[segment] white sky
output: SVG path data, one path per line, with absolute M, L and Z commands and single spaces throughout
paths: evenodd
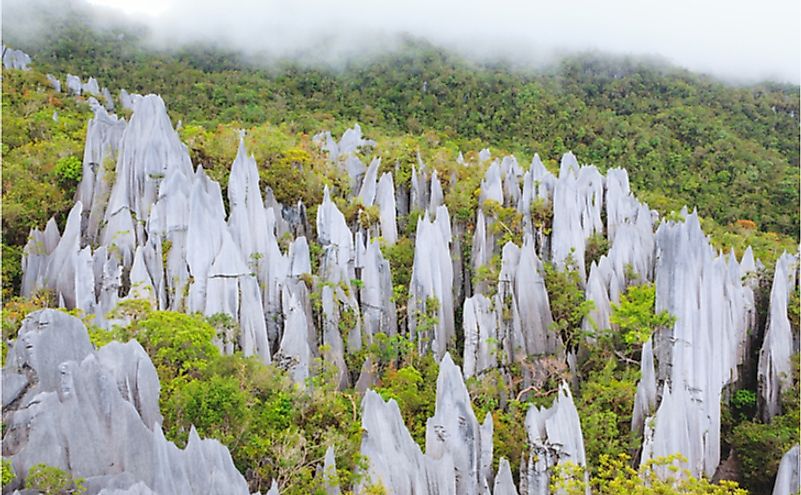
M 159 37 L 168 42 L 183 42 L 219 40 L 246 51 L 266 51 L 275 55 L 296 55 L 320 46 L 321 39 L 334 52 L 347 54 L 372 49 L 395 34 L 408 33 L 477 56 L 499 53 L 525 61 L 538 62 L 557 52 L 592 49 L 619 54 L 658 55 L 677 65 L 737 81 L 768 79 L 797 83 L 801 80 L 801 2 L 794 0 L 548 0 L 513 1 L 509 0 L 226 0 L 89 0 L 93 3 L 120 9 L 153 26 Z

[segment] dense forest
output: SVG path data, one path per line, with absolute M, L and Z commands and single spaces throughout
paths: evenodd
M 551 172 L 559 171 L 559 156 L 568 151 L 604 172 L 613 167 L 626 167 L 634 194 L 667 220 L 681 218 L 681 207 L 696 208 L 714 247 L 741 255 L 749 244 L 763 264 L 755 297 L 759 316 L 741 380 L 727 392 L 721 411 L 722 461 L 731 454 L 731 473 L 720 474 L 754 493 L 769 493 L 782 455 L 798 440 L 798 368 L 794 372 L 794 388 L 782 396 L 783 413 L 767 421 L 758 416 L 756 362 L 764 330 L 774 265 L 783 251 L 797 252 L 799 225 L 799 87 L 769 83 L 736 87 L 709 77 L 635 58 L 591 54 L 575 55 L 538 70 L 472 62 L 420 40 L 406 40 L 397 51 L 335 67 L 312 67 L 289 60 L 259 60 L 212 46 L 168 49 L 150 46 L 146 29 L 110 19 L 101 29 L 89 10 L 79 6 L 48 19 L 50 29 L 34 36 L 4 22 L 4 42 L 32 55 L 32 71 L 3 70 L 2 198 L 3 358 L 29 310 L 59 305 L 50 292 L 20 297 L 23 250 L 32 227 L 42 229 L 51 216 L 63 227 L 80 183 L 87 124 L 92 115 L 87 99 L 53 91 L 44 75 L 94 77 L 111 90 L 160 94 L 194 165 L 201 165 L 225 190 L 239 143 L 239 129 L 246 129 L 244 143 L 257 162 L 260 180 L 284 206 L 303 201 L 314 220 L 326 185 L 335 191 L 334 201 L 354 229 L 376 223 L 377 209 L 346 198 L 347 176 L 331 164 L 312 136 L 327 129 L 337 136 L 357 122 L 374 144 L 362 158 L 381 156 L 381 172 L 394 173 L 395 187 L 410 187 L 413 167 L 423 161 L 445 178 L 444 203 L 470 240 L 476 227 L 476 211 L 480 206 L 496 219 L 497 238 L 523 244 L 522 214 L 502 205 L 480 202 L 479 191 L 489 163 L 471 169 L 457 166 L 460 151 L 468 163 L 479 163 L 478 150 L 489 148 L 494 158 L 512 154 L 524 165 L 537 153 Z M 104 331 L 83 314 L 94 347 L 114 340 L 137 339 L 152 358 L 161 383 L 160 403 L 165 437 L 183 447 L 191 428 L 226 445 L 251 490 L 267 490 L 275 479 L 285 494 L 323 493 L 317 470 L 328 446 L 335 446 L 339 483 L 344 487 L 355 486 L 366 460 L 360 456 L 359 391 L 336 386 L 335 371 L 319 358 L 307 389 L 298 388 L 283 369 L 240 354 L 222 354 L 215 343 L 238 324 L 229 317 L 160 311 L 141 300 L 127 300 L 114 311 L 123 324 Z M 592 488 L 602 493 L 741 493 L 731 484 L 686 477 L 682 483 L 664 486 L 630 467 L 641 441 L 631 425 L 643 344 L 659 329 L 672 326 L 675 316 L 656 311 L 654 283 L 633 283 L 612 307 L 611 325 L 587 340 L 582 323 L 593 309 L 579 276 L 610 249 L 603 235 L 588 240 L 586 267 L 544 265 L 544 275 L 555 332 L 582 352 L 574 394 L 584 436 Z M 426 420 L 433 415 L 439 365 L 431 354 L 420 353 L 407 337 L 379 335 L 345 360 L 354 382 L 367 358 L 376 364 L 376 391 L 385 399 L 395 398 L 414 441 L 426 445 Z M 516 478 L 525 451 L 526 433 L 522 427 L 528 407 L 550 405 L 563 378 L 570 376 L 564 362 L 539 362 L 547 372 L 535 394 L 521 385 L 522 369 L 494 371 L 466 380 L 477 418 L 492 415 L 496 470 L 500 456 L 508 459 Z M 393 300 L 400 321 L 406 321 L 418 210 L 398 218 L 399 242 L 381 247 L 392 271 Z M 497 253 L 488 264 L 465 274 L 477 288 L 498 280 L 501 260 Z M 321 324 L 320 280 L 309 275 L 310 306 Z M 52 480 L 64 473 L 44 473 L 39 486 L 80 487 L 81 480 Z M 798 295 L 795 287 L 789 308 L 794 335 L 798 336 Z M 322 247 L 310 240 L 312 271 L 319 269 Z M 463 348 L 464 335 L 458 329 L 454 348 Z M 567 493 L 584 493 L 579 486 L 560 486 Z M 130 119 L 131 113 L 117 102 L 117 114 Z M 457 328 L 462 325 L 462 308 L 456 307 Z M 421 325 L 438 325 L 424 313 Z M 278 239 L 285 251 L 293 239 Z M 541 222 L 551 228 L 546 211 Z

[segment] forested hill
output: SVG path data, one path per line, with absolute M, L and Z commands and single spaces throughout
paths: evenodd
M 743 495 L 788 492 L 799 449 L 799 299 L 798 274 L 799 87 L 770 84 L 737 86 L 649 61 L 585 53 L 536 69 L 470 61 L 419 40 L 408 40 L 394 51 L 333 67 L 254 58 L 209 47 L 154 48 L 145 29 L 81 6 L 81 1 L 29 0 L 45 11 L 26 17 L 3 9 L 2 138 L 2 350 L 4 396 L 2 484 L 6 493 L 21 487 L 49 492 L 101 488 L 138 481 L 153 493 L 403 493 L 408 479 L 431 493 L 584 494 Z
M 146 29 L 105 18 L 98 22 L 91 11 L 77 6 L 50 19 L 45 33 L 31 37 L 12 16 L 4 15 L 4 42 L 29 52 L 42 72 L 96 77 L 111 89 L 160 93 L 168 104 L 172 118 L 214 129 L 218 124 L 239 123 L 245 128 L 266 122 L 290 124 L 293 131 L 313 134 L 327 127 L 336 133 L 358 120 L 368 134 L 406 135 L 449 143 L 456 149 L 471 150 L 491 145 L 499 152 L 514 152 L 523 163 L 536 152 L 549 161 L 569 150 L 599 167 L 626 166 L 638 196 L 663 213 L 689 205 L 697 206 L 700 214 L 724 226 L 736 223 L 797 237 L 799 229 L 799 87 L 788 85 L 766 84 L 737 87 L 704 76 L 642 60 L 587 54 L 564 59 L 550 67 L 527 71 L 500 65 L 478 65 L 417 40 L 406 41 L 399 50 L 343 67 L 310 68 L 295 61 L 273 61 L 266 65 L 220 49 L 201 47 L 168 50 L 148 48 Z

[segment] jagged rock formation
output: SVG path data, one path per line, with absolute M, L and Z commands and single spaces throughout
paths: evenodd
M 82 178 L 78 192 L 76 197 L 85 205 L 86 225 L 84 235 L 86 239 L 93 242 L 97 239 L 111 190 L 114 170 L 119 151 L 119 145 L 126 127 L 126 122 L 109 113 L 102 107 L 97 107 L 94 116 L 88 123 L 82 168 Z
M 493 341 L 497 342 L 497 332 L 498 318 L 496 312 L 492 309 L 490 300 L 481 294 L 477 294 L 465 300 L 463 310 L 463 327 L 465 339 L 464 350 L 464 377 L 478 375 L 487 370 L 497 368 L 497 362 L 495 350 L 491 345 Z
M 488 491 L 488 481 L 482 465 L 482 453 L 485 446 L 492 444 L 492 430 L 490 425 L 488 433 L 490 437 L 483 435 L 473 411 L 468 393 L 463 380 L 461 371 L 453 362 L 450 356 L 447 352 L 441 362 L 437 382 L 437 395 L 435 413 L 426 423 L 426 455 L 436 459 L 448 458 L 453 464 L 455 472 L 456 494 L 476 495 Z
M 771 495 L 786 495 L 797 494 L 801 488 L 801 483 L 799 480 L 799 445 L 796 445 L 786 453 L 781 460 L 773 490 Z
M 31 62 L 31 59 L 29 55 L 20 50 L 13 49 L 8 47 L 3 44 L 2 47 L 2 54 L 3 68 L 7 69 L 30 70 L 28 66 Z
M 340 490 L 335 460 L 333 447 L 329 446 L 326 451 L 324 459 L 323 471 L 322 474 L 324 487 L 326 495 L 340 495 L 341 491 Z
M 457 494 L 454 474 L 454 463 L 447 453 L 437 460 L 422 453 L 403 423 L 397 404 L 394 400 L 384 401 L 378 394 L 371 390 L 367 390 L 362 401 L 362 427 L 364 431 L 360 452 L 369 459 L 365 478 L 356 489 L 355 493 L 364 493 L 370 485 L 379 484 L 395 493 L 415 495 L 431 494 L 436 495 Z
M 418 348 L 423 352 L 430 349 L 438 359 L 445 354 L 447 345 L 455 336 L 453 304 L 453 269 L 449 247 L 451 237 L 450 218 L 446 206 L 440 206 L 437 210 L 436 219 L 432 222 L 427 212 L 417 224 L 414 261 L 409 292 L 408 310 L 409 334 L 418 344 Z M 436 321 L 431 321 L 432 316 Z
M 365 334 L 370 341 L 373 335 L 380 332 L 392 337 L 398 333 L 396 308 L 393 299 L 393 289 L 389 263 L 383 257 L 377 240 L 371 240 L 368 245 L 362 261 L 363 266 L 361 272 L 362 287 L 359 288 Z
M 521 462 L 520 485 L 520 495 L 548 495 L 552 467 L 562 461 L 569 461 L 582 467 L 586 466 L 586 460 L 580 422 L 570 391 L 565 382 L 560 387 L 558 396 L 550 408 L 531 406 L 527 412 L 525 425 L 531 449 L 527 460 Z M 589 495 L 589 486 L 586 493 Z
M 493 495 L 519 495 L 513 479 L 510 465 L 507 459 L 500 458 L 498 473 L 495 479 L 494 487 L 492 491 Z
M 684 213 L 685 221 L 662 223 L 656 232 L 657 258 L 655 271 L 657 311 L 668 310 L 676 319 L 674 327 L 654 335 L 653 347 L 659 365 L 656 374 L 658 383 L 664 384 L 662 397 L 655 416 L 656 427 L 652 431 L 646 426 L 643 447 L 643 459 L 680 452 L 688 458 L 687 466 L 694 475 L 712 476 L 720 461 L 720 404 L 722 388 L 737 379 L 739 366 L 743 360 L 747 336 L 754 324 L 755 310 L 753 290 L 743 283 L 740 265 L 733 255 L 716 255 L 702 231 L 697 215 Z M 643 386 L 641 395 L 647 399 L 652 382 Z M 715 354 L 716 360 L 707 359 Z
M 781 413 L 781 392 L 792 386 L 792 355 L 798 351 L 798 342 L 794 339 L 788 315 L 788 305 L 789 297 L 795 287 L 798 265 L 797 258 L 785 252 L 777 261 L 774 273 L 774 278 L 770 294 L 769 311 L 765 336 L 759 357 L 758 373 L 761 413 L 766 421 Z
M 48 81 L 56 92 L 61 92 L 61 83 L 59 79 L 50 74 L 47 74 L 46 77 Z
M 393 407 L 368 391 L 364 399 L 366 437 L 362 450 L 374 455 L 369 472 L 397 492 L 486 493 L 492 484 L 491 418 L 478 427 L 458 370 L 447 355 L 456 342 L 456 306 L 463 305 L 464 375 L 469 377 L 537 356 L 555 355 L 576 364 L 576 356 L 550 328 L 553 319 L 543 274 L 543 261 L 563 265 L 571 255 L 581 273 L 586 295 L 596 306 L 584 323 L 584 330 L 609 329 L 612 305 L 633 281 L 657 281 L 657 310 L 666 309 L 678 318 L 675 326 L 644 345 L 632 428 L 645 433 L 643 458 L 682 452 L 694 474 L 712 474 L 718 463 L 721 390 L 736 378 L 754 322 L 754 280 L 742 276 L 758 272 L 759 263 L 748 249 L 739 264 L 733 255 L 717 255 L 703 236 L 695 214 L 680 223 L 666 222 L 654 234 L 655 213 L 631 195 L 626 170 L 610 169 L 604 177 L 594 166 L 581 166 L 570 152 L 563 157 L 557 179 L 536 155 L 525 172 L 513 156 L 492 160 L 489 150 L 479 152 L 479 161 L 461 165 L 487 167 L 481 185 L 470 259 L 462 254 L 468 223 L 451 220 L 442 191 L 456 176 L 441 177 L 418 156 L 409 185 L 395 186 L 392 173 L 382 173 L 378 156 L 366 167 L 355 153 L 374 144 L 355 125 L 337 142 L 326 132 L 313 138 L 350 179 L 345 195 L 379 211 L 378 222 L 370 226 L 350 225 L 326 188 L 316 216 L 316 240 L 307 222 L 305 204 L 280 205 L 269 189 L 262 191 L 256 162 L 241 142 L 229 176 L 226 203 L 221 186 L 192 164 L 158 96 L 120 93 L 119 105 L 134 112 L 129 124 L 111 114 L 92 98 L 81 185 L 62 234 L 52 219 L 43 231 L 33 230 L 23 256 L 23 296 L 45 287 L 54 291 L 61 306 L 93 314 L 101 326 L 120 300 L 146 299 L 157 309 L 231 315 L 242 329 L 237 343 L 224 335 L 218 345 L 226 352 L 237 350 L 283 366 L 299 384 L 305 383 L 318 356 L 337 367 L 339 387 L 348 387 L 353 379 L 344 357 L 363 348 L 377 333 L 409 335 L 419 350 L 443 359 L 443 389 L 432 424 L 426 456 L 412 443 Z M 531 411 L 528 428 L 533 450 L 523 468 L 522 493 L 543 493 L 551 466 L 566 456 L 585 463 L 580 430 L 570 394 L 564 386 L 553 408 Z M 795 259 L 788 255 L 777 264 L 767 333 L 760 360 L 761 396 L 766 417 L 775 416 L 793 345 L 787 314 L 788 295 L 795 285 Z M 397 216 L 420 211 L 407 308 L 408 328 L 398 326 L 390 269 L 381 247 L 398 242 Z M 513 208 L 522 218 L 522 247 L 511 242 L 501 245 L 496 207 Z M 111 95 L 94 80 L 67 75 L 65 89 L 75 95 L 97 94 L 111 108 Z M 611 248 L 584 272 L 586 242 L 594 234 L 606 234 Z M 470 274 L 501 258 L 498 282 L 483 280 L 471 288 Z M 374 364 L 367 358 L 355 387 L 362 392 L 376 381 Z M 503 463 L 493 484 L 500 493 L 514 493 Z M 313 274 L 309 249 L 322 246 L 318 273 Z M 320 297 L 319 311 L 312 312 L 311 291 Z M 381 451 L 390 440 L 395 451 Z
M 181 450 L 165 439 L 160 427 L 161 417 L 158 411 L 159 384 L 155 369 L 145 351 L 134 341 L 124 344 L 114 342 L 96 351 L 92 349 L 86 329 L 78 319 L 56 310 L 42 310 L 29 315 L 25 320 L 3 370 L 3 422 L 7 430 L 3 439 L 3 452 L 10 457 L 17 477 L 13 483 L 22 483 L 32 465 L 42 463 L 67 470 L 74 476 L 85 478 L 89 492 L 127 490 L 122 493 L 147 493 L 248 494 L 247 484 L 235 467 L 227 449 L 215 440 L 201 440 L 193 428 L 186 448 Z
M 584 270 L 586 241 L 592 234 L 604 232 L 601 220 L 601 213 L 603 197 L 603 178 L 594 166 L 579 166 L 573 153 L 567 153 L 562 158 L 559 176 L 555 184 L 553 198 L 553 233 L 551 237 L 552 261 L 561 267 L 569 256 L 572 257 L 583 279 L 587 278 Z

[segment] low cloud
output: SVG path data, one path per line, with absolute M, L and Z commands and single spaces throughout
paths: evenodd
M 801 3 L 796 0 L 766 0 L 759 2 L 736 0 L 673 0 L 669 1 L 627 0 L 510 1 L 446 0 L 367 1 L 363 0 L 229 0 L 90 0 L 97 3 L 127 11 L 131 17 L 150 26 L 157 42 L 168 45 L 216 42 L 243 52 L 277 58 L 292 58 L 312 63 L 325 62 L 333 63 L 391 48 L 402 35 L 421 38 L 477 59 L 501 58 L 525 64 L 542 64 L 563 53 L 591 50 L 609 53 L 654 56 L 674 64 L 736 82 L 752 82 L 766 79 L 797 84 L 801 79 Z

